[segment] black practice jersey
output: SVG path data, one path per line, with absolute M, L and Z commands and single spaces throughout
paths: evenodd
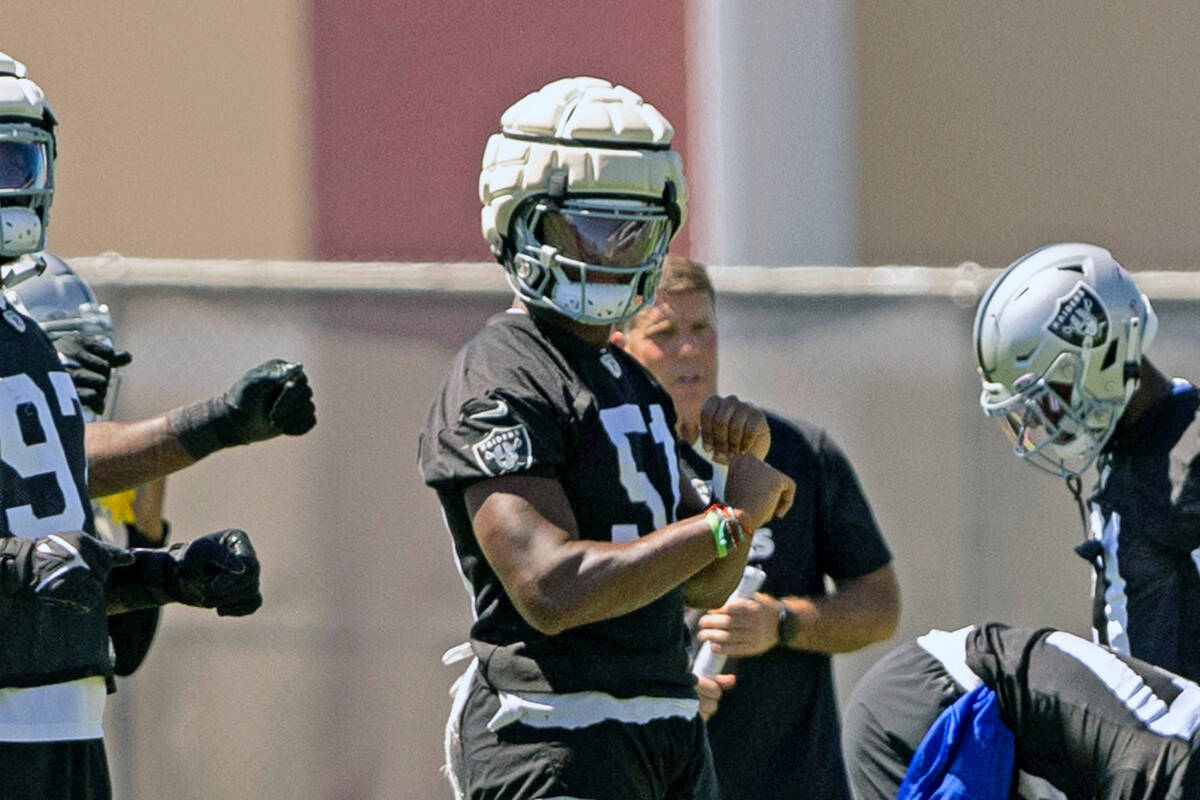
M 479 480 L 512 473 L 553 478 L 560 483 L 571 505 L 580 539 L 623 542 L 633 540 L 675 521 L 680 492 L 673 408 L 669 397 L 639 364 L 617 349 L 596 348 L 561 330 L 522 313 L 510 312 L 493 317 L 482 331 L 460 351 L 426 421 L 419 443 L 419 462 L 426 483 L 437 490 L 461 568 L 472 590 L 476 620 L 471 629 L 471 642 L 485 679 L 498 689 L 553 692 L 602 691 L 621 697 L 640 695 L 679 697 L 693 696 L 693 679 L 688 674 L 680 587 L 628 615 L 573 628 L 552 637 L 539 632 L 520 616 L 478 546 L 464 500 L 464 487 Z
M 1200 457 L 1200 425 L 1197 421 L 1200 394 L 1192 384 L 1176 380 L 1173 393 L 1143 413 L 1132 426 L 1119 428 L 1099 461 L 1100 484 L 1090 500 L 1090 535 L 1102 545 L 1101 578 L 1096 581 L 1094 625 L 1100 642 L 1195 680 L 1200 680 Z
M 56 532 L 93 531 L 87 481 L 82 410 L 74 386 L 48 339 L 35 322 L 14 310 L 0 295 L 0 499 L 4 508 L 0 520 L 0 535 L 37 539 Z M 88 615 L 79 615 L 42 602 L 21 601 L 5 604 L 0 611 L 0 639 L 8 644 L 0 650 L 0 686 L 34 686 L 108 672 L 106 615 L 103 607 Z
M 839 737 L 838 711 L 829 655 L 778 646 L 762 655 L 730 663 L 726 671 L 737 671 L 737 690 L 727 693 L 708 725 L 722 790 L 727 800 L 822 797 L 831 800 L 848 797 Z M 774 596 L 825 596 L 825 575 L 837 580 L 858 578 L 889 564 L 891 557 L 853 469 L 843 451 L 820 429 L 807 424 L 794 424 L 767 413 L 772 439 L 766 462 L 795 480 L 796 496 L 789 513 L 755 532 L 749 561 L 766 571 L 763 591 Z M 689 448 L 684 448 L 685 474 L 710 482 L 713 467 Z
M 954 634 L 940 634 L 942 643 L 959 642 L 950 649 L 930 644 L 933 634 L 892 652 L 866 673 L 847 706 L 846 749 L 855 789 L 864 800 L 892 797 L 921 738 L 945 708 L 966 691 L 961 676 L 975 676 L 996 693 L 1001 720 L 1015 734 L 1015 773 L 1012 797 L 1082 800 L 1185 800 L 1200 796 L 1200 735 L 1200 686 L 1167 671 L 1061 631 L 1017 629 L 989 622 L 956 639 Z
M 1065 632 L 1048 629 L 1029 631 L 992 623 L 977 628 L 966 640 L 966 664 L 997 694 L 1002 720 L 1015 733 L 1017 766 L 1026 773 L 1044 779 L 1071 798 L 1182 798 L 1185 778 L 1193 785 L 1200 774 L 1187 775 L 1197 747 L 1200 724 L 1200 686 L 1138 659 L 1122 655 Z

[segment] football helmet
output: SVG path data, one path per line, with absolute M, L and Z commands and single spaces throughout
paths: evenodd
M 43 249 L 54 186 L 54 165 L 57 152 L 55 119 L 40 88 L 26 77 L 25 65 L 0 52 L 0 264 Z
M 49 252 L 36 254 L 35 259 L 45 264 L 41 274 L 29 278 L 7 291 L 7 295 L 28 316 L 38 323 L 52 340 L 64 334 L 77 332 L 86 337 L 100 337 L 111 345 L 115 339 L 110 311 L 107 305 L 100 303 L 89 284 L 72 270 L 66 262 Z M 114 368 L 109 379 L 103 419 L 109 419 L 114 413 L 121 380 L 120 369 Z M 98 419 L 86 406 L 84 412 L 89 422 Z
M 653 300 L 667 246 L 686 218 L 687 189 L 679 155 L 669 149 L 674 130 L 664 116 L 631 90 L 596 78 L 578 77 L 554 81 L 507 108 L 501 119 L 502 132 L 491 136 L 485 150 L 479 184 L 484 237 L 504 269 L 512 290 L 529 305 L 545 308 L 586 324 L 611 324 L 631 317 Z
M 1106 249 L 1087 243 L 1058 243 L 1035 250 L 1012 263 L 991 286 L 979 304 L 974 323 L 974 346 L 983 389 L 979 402 L 985 414 L 998 420 L 1014 445 L 1014 454 L 1041 468 L 1065 478 L 1079 477 L 1095 460 L 1113 432 L 1139 380 L 1141 358 L 1157 331 L 1157 319 L 1148 299 Z

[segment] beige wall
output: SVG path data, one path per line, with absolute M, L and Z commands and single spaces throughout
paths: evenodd
M 1194 268 L 1200 253 L 1200 158 L 1200 91 L 1195 77 L 1200 73 L 1200 5 L 1184 0 L 1144 4 L 1062 0 L 1050 3 L 1010 3 L 856 0 L 856 61 L 859 84 L 863 263 L 954 264 L 969 258 L 996 267 L 1047 241 L 1094 240 L 1107 245 L 1123 263 L 1136 268 Z
M 65 255 L 115 250 L 128 255 L 263 258 L 301 258 L 311 254 L 313 205 L 307 189 L 309 164 L 307 2 L 303 0 L 112 2 L 96 0 L 45 0 L 31 4 L 7 0 L 0 12 L 0 49 L 27 63 L 31 77 L 43 87 L 60 121 L 61 156 L 49 240 L 50 248 Z
M 504 295 L 127 289 L 109 285 L 100 294 L 114 305 L 121 342 L 135 353 L 120 399 L 123 417 L 149 414 L 224 389 L 245 368 L 277 354 L 304 361 L 316 394 L 319 424 L 309 436 L 219 454 L 168 481 L 167 514 L 179 539 L 235 524 L 251 532 L 264 564 L 264 609 L 248 619 L 223 619 L 196 609 L 170 607 L 144 669 L 123 684 L 110 709 L 107 729 L 113 767 L 122 797 L 242 797 L 290 799 L 448 797 L 438 770 L 448 688 L 459 668 L 441 666 L 438 656 L 465 636 L 470 612 L 433 494 L 422 486 L 415 465 L 415 440 L 428 405 L 457 347 L 508 300 Z M 1081 537 L 1077 513 L 1063 483 L 1015 461 L 1001 432 L 979 413 L 969 350 L 970 309 L 945 297 L 745 295 L 721 297 L 722 387 L 783 413 L 825 425 L 855 464 L 894 554 L 905 604 L 899 637 L 990 618 L 1028 625 L 1052 624 L 1087 633 L 1090 569 L 1070 549 Z M 1162 322 L 1155 358 L 1170 373 L 1189 375 L 1200 336 L 1197 304 L 1157 300 Z M 836 659 L 842 696 L 888 645 Z

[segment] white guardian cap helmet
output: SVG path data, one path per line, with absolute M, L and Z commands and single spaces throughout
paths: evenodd
M 54 185 L 54 164 L 56 156 L 56 121 L 38 85 L 27 78 L 25 65 L 0 52 L 0 264 L 43 249 Z
M 490 137 L 485 150 L 479 185 L 483 233 L 515 293 L 528 305 L 549 309 L 585 324 L 611 324 L 629 318 L 652 302 L 668 244 L 685 220 L 687 191 L 679 155 L 669 149 L 674 130 L 662 114 L 629 89 L 596 78 L 580 77 L 557 80 L 518 101 L 501 116 L 502 132 Z
M 1092 464 L 1112 434 L 1139 381 L 1142 354 L 1151 345 L 1158 323 L 1149 301 L 1106 249 L 1086 243 L 1059 243 L 1040 248 L 1015 261 L 996 280 L 980 302 L 974 324 L 974 346 L 983 389 L 980 402 L 985 414 L 998 420 L 1013 443 L 1014 454 L 1043 469 L 1066 478 L 1077 478 Z

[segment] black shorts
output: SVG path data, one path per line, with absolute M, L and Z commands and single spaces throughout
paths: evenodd
M 601 800 L 720 800 L 704 723 L 698 718 L 669 717 L 638 725 L 608 720 L 579 729 L 537 728 L 516 721 L 492 733 L 485 727 L 500 707 L 497 694 L 476 677 L 461 717 L 461 745 L 451 752 L 452 769 L 466 800 L 535 800 L 546 798 Z
M 27 798 L 41 800 L 111 800 L 111 788 L 103 739 L 45 742 L 0 742 L 0 798 Z

